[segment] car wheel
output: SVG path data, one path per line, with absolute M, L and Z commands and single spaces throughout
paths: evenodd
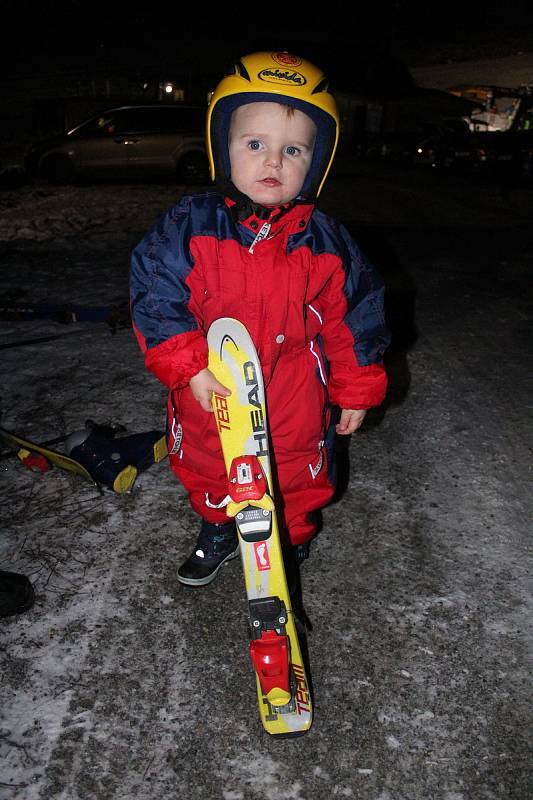
M 453 155 L 454 154 L 448 153 L 443 157 L 442 164 L 445 169 L 450 169 L 454 167 L 455 165 L 455 159 Z
M 188 154 L 183 157 L 178 164 L 177 171 L 178 180 L 183 183 L 198 184 L 204 184 L 209 183 L 209 170 L 207 158 L 203 153 L 194 152 Z
M 48 157 L 43 161 L 40 170 L 40 175 L 47 181 L 56 185 L 61 185 L 73 183 L 75 176 L 75 172 L 74 167 L 70 159 L 65 156 L 56 154 Z

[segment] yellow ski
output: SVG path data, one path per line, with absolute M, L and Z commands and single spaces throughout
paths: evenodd
M 220 382 L 232 391 L 228 398 L 213 394 L 213 405 L 229 480 L 229 494 L 227 500 L 227 513 L 236 519 L 249 608 L 251 637 L 250 652 L 255 671 L 260 718 L 268 734 L 289 736 L 305 733 L 312 725 L 312 704 L 288 590 L 273 497 L 264 385 L 259 360 L 253 343 L 244 325 L 235 319 L 221 318 L 213 323 L 208 332 L 209 368 Z
M 18 456 L 22 461 L 30 453 L 37 453 L 43 456 L 49 461 L 55 465 L 65 470 L 79 474 L 87 480 L 94 484 L 96 483 L 94 479 L 84 466 L 74 459 L 58 451 L 46 446 L 40 445 L 3 428 L 0 428 L 0 439 L 12 446 L 19 449 Z
M 31 454 L 40 454 L 46 461 L 64 470 L 78 474 L 96 486 L 105 485 L 121 495 L 131 489 L 139 473 L 148 468 L 151 464 L 160 462 L 168 455 L 165 434 L 154 431 L 151 440 L 144 445 L 142 460 L 137 460 L 136 465 L 125 463 L 113 476 L 113 480 L 108 483 L 102 483 L 92 475 L 90 471 L 77 459 L 51 448 L 45 444 L 36 443 L 0 427 L 0 440 L 18 449 L 17 455 L 23 463 Z M 117 449 L 120 449 L 121 440 L 117 438 Z M 135 434 L 129 440 L 135 438 Z

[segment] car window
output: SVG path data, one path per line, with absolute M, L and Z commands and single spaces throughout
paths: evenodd
M 200 135 L 204 132 L 206 110 L 202 107 L 154 107 L 150 108 L 142 107 L 131 107 L 111 111 L 97 116 L 80 125 L 74 132 L 77 137 L 109 137 L 126 134 L 139 133 L 151 133 L 193 131 Z
M 199 130 L 203 131 L 205 125 L 206 111 L 204 108 L 184 108 L 177 109 L 162 109 L 162 127 L 166 130 Z
M 124 119 L 128 121 L 123 123 L 129 126 L 128 131 L 160 132 L 174 132 L 190 130 L 195 130 L 199 132 L 204 130 L 206 112 L 204 108 L 175 107 L 177 108 L 157 107 L 153 108 L 145 108 L 129 109 Z M 122 127 L 123 132 L 127 130 Z
M 141 113 L 136 109 L 125 109 L 114 112 L 112 123 L 112 131 L 113 135 L 119 134 L 132 133 L 143 129 L 143 121 Z
M 111 114 L 103 114 L 93 118 L 82 124 L 73 132 L 77 135 L 75 136 L 90 137 L 103 137 L 111 135 L 114 125 L 114 116 Z
M 177 108 L 156 107 L 149 109 L 135 109 L 132 118 L 134 121 L 135 130 L 149 132 L 174 132 L 192 130 L 203 131 L 205 123 L 205 109 L 201 108 L 175 107 Z

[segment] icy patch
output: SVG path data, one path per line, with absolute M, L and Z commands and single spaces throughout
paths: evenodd
M 227 797 L 251 796 L 226 785 L 233 781 L 238 784 L 244 784 L 256 795 L 265 800 L 308 800 L 302 794 L 303 787 L 300 781 L 290 782 L 290 773 L 287 766 L 275 761 L 269 756 L 251 751 L 245 760 L 230 759 L 227 763 L 230 772 L 218 772 L 226 786 L 223 791 L 228 793 Z
M 391 735 L 390 735 L 386 737 L 386 739 L 387 745 L 392 749 L 397 749 L 401 746 L 400 743 L 397 738 Z
M 67 608 L 41 616 L 37 610 L 24 619 L 24 634 L 14 626 L 8 629 L 5 641 L 9 643 L 11 658 L 32 659 L 31 677 L 23 689 L 18 687 L 16 693 L 11 692 L 4 681 L 2 708 L 2 733 L 9 732 L 9 737 L 3 737 L 0 752 L 6 775 L 16 776 L 17 783 L 25 787 L 24 800 L 36 797 L 31 786 L 38 790 L 37 781 L 66 726 L 86 728 L 90 718 L 85 714 L 78 715 L 67 722 L 68 710 L 86 659 L 94 642 L 90 632 L 76 639 L 74 651 L 69 646 L 65 631 L 85 628 L 84 620 L 91 619 L 94 623 L 104 612 L 111 576 L 111 571 L 103 585 L 99 580 L 100 594 L 82 599 L 77 596 Z M 18 791 L 11 796 L 19 798 Z
M 435 716 L 433 712 L 427 710 L 416 715 L 412 720 L 412 724 L 416 726 L 423 725 L 428 722 L 434 719 Z
M 170 604 L 174 603 L 174 598 L 168 595 L 164 595 L 159 598 L 160 603 L 165 606 L 172 605 Z
M 4 194 L 0 221 L 0 241 L 31 240 L 37 242 L 50 241 L 82 234 L 92 230 L 139 224 L 139 216 L 146 217 L 147 228 L 159 215 L 176 201 L 177 186 L 160 187 L 160 197 L 155 206 L 153 191 L 146 187 L 136 186 L 134 196 L 130 186 L 70 186 L 66 187 L 24 187 L 18 191 Z M 147 202 L 141 201 L 144 194 Z

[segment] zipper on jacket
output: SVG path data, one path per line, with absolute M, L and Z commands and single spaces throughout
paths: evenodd
M 253 254 L 256 244 L 267 237 L 270 231 L 271 227 L 271 223 L 265 222 L 255 237 L 248 251 L 249 253 Z

